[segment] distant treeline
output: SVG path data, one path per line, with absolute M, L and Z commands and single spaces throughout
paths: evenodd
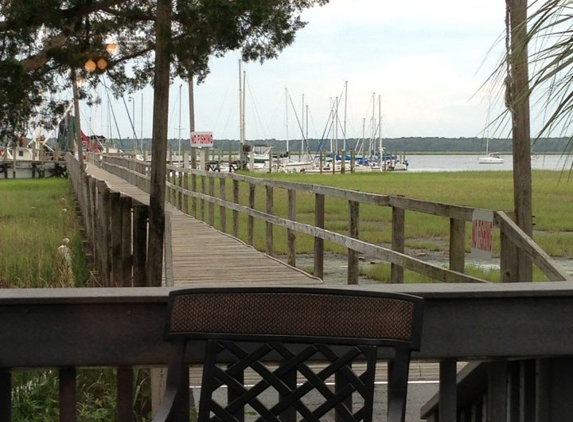
M 416 153 L 484 153 L 486 148 L 486 140 L 482 138 L 455 138 L 433 137 L 406 137 L 402 138 L 383 139 L 382 142 L 387 151 L 395 152 Z M 571 150 L 571 138 L 541 138 L 532 142 L 532 152 L 537 154 L 554 153 L 562 153 Z M 326 140 L 310 139 L 306 142 L 309 152 L 313 153 L 321 150 L 330 151 L 331 143 L 339 150 L 343 150 L 343 140 L 334 141 Z M 489 140 L 489 152 L 512 153 L 512 140 L 495 138 Z M 247 145 L 264 145 L 271 146 L 274 151 L 287 151 L 287 143 L 283 140 L 269 139 L 267 140 L 247 141 Z M 216 140 L 214 142 L 214 150 L 236 152 L 239 148 L 238 140 Z M 346 143 L 348 151 L 368 151 L 369 140 L 362 142 L 358 139 L 347 139 Z M 169 139 L 169 145 L 175 152 L 180 147 L 185 150 L 190 150 L 190 144 L 188 140 Z M 298 153 L 301 149 L 301 140 L 290 140 L 288 150 Z M 132 149 L 135 142 L 132 138 L 123 141 L 119 144 L 123 149 L 128 150 Z M 151 139 L 137 141 L 138 149 L 144 146 L 147 151 L 151 151 Z M 119 141 L 114 139 L 112 142 L 115 146 Z M 374 144 L 378 147 L 378 139 Z M 361 144 L 365 145 L 362 149 Z

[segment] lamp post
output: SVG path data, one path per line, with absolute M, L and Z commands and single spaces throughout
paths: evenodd
M 77 83 L 76 72 L 73 67 L 71 73 L 72 79 L 75 115 L 76 137 L 76 147 L 78 151 L 78 158 L 83 169 L 83 143 L 81 137 L 78 90 Z M 111 56 L 117 52 L 117 44 L 111 42 L 106 45 L 104 54 L 95 58 L 89 58 L 84 64 L 84 68 L 88 73 L 92 73 L 99 69 L 100 71 L 104 71 L 108 67 L 108 63 L 105 57 L 107 56 Z

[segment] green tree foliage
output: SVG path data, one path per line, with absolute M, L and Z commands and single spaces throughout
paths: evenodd
M 24 131 L 30 118 L 34 117 L 43 124 L 53 124 L 52 119 L 62 115 L 66 105 L 46 100 L 50 94 L 69 86 L 70 68 L 83 69 L 85 61 L 103 58 L 109 63 L 105 70 L 117 95 L 139 89 L 152 83 L 154 74 L 155 23 L 157 0 L 0 0 L 0 137 L 11 136 Z M 300 16 L 303 9 L 316 5 L 326 4 L 329 0 L 178 0 L 173 3 L 172 41 L 170 48 L 171 76 L 187 77 L 192 74 L 202 81 L 209 72 L 209 57 L 222 55 L 229 51 L 240 50 L 244 60 L 264 60 L 276 57 L 283 49 L 294 41 L 296 32 L 305 25 Z M 81 70 L 88 83 L 80 95 L 86 96 L 90 86 L 98 83 L 97 71 L 91 74 Z M 106 44 L 112 41 L 119 46 L 118 54 L 111 56 L 105 51 Z

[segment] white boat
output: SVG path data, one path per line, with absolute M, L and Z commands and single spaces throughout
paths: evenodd
M 489 153 L 485 156 L 481 157 L 479 157 L 478 162 L 481 164 L 502 164 L 504 163 L 504 159 L 499 152 L 491 152 L 493 153 Z
M 499 152 L 489 152 L 489 138 L 486 143 L 486 155 L 478 158 L 478 162 L 481 164 L 502 164 L 504 163 L 504 159 Z

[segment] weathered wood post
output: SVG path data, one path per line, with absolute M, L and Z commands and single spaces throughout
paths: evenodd
M 1 369 L 0 372 L 0 420 L 5 421 L 11 421 L 12 419 L 11 411 L 12 405 L 11 401 L 12 383 L 12 375 L 10 370 Z
M 98 180 L 97 185 L 98 190 L 97 209 L 96 232 L 98 238 L 97 247 L 99 259 L 99 266 L 98 268 L 103 286 L 110 287 L 110 281 L 111 270 L 110 259 L 109 223 L 110 207 L 110 191 L 106 183 Z
M 121 195 L 119 192 L 112 192 L 110 195 L 110 232 L 111 236 L 110 240 L 111 260 L 111 286 L 118 287 L 122 286 L 122 279 L 123 275 L 122 270 L 122 252 L 123 230 Z
M 200 217 L 201 221 L 206 221 L 205 214 L 205 201 L 202 197 L 200 200 Z M 201 175 L 200 178 L 201 193 L 205 195 L 207 191 L 206 184 L 205 175 Z
M 147 283 L 146 271 L 147 251 L 147 231 L 148 207 L 142 204 L 133 204 L 133 287 L 146 287 Z
M 455 271 L 464 273 L 465 269 L 465 235 L 466 225 L 465 221 L 453 218 L 450 218 L 450 223 L 449 257 L 449 269 Z
M 76 420 L 77 405 L 76 394 L 77 390 L 76 381 L 76 368 L 62 368 L 58 370 L 59 378 L 59 407 L 60 411 L 59 420 L 61 422 L 75 422 Z
M 184 151 L 183 160 L 183 175 L 182 173 L 183 181 L 183 189 L 188 192 L 189 189 L 189 175 L 188 171 L 189 167 L 189 155 L 187 151 Z M 186 194 L 183 198 L 183 207 L 182 209 L 185 214 L 189 214 L 189 198 Z
M 266 252 L 269 256 L 273 256 L 274 252 L 274 243 L 273 228 L 273 224 L 269 222 L 266 222 Z M 265 186 L 266 198 L 266 213 L 272 215 L 273 215 L 274 211 L 274 191 L 272 186 Z
M 215 226 L 215 205 L 213 202 L 209 201 L 208 210 L 209 208 L 209 221 L 208 221 L 211 226 Z M 214 198 L 215 194 L 215 179 L 213 175 L 209 174 L 208 180 L 209 184 L 209 190 L 208 195 L 212 198 Z
M 247 229 L 248 243 L 250 246 L 254 246 L 254 217 L 250 214 L 247 219 Z M 256 190 L 255 185 L 249 182 L 249 194 L 248 205 L 250 209 L 255 209 Z
M 352 285 L 358 284 L 359 274 L 359 253 L 349 247 L 347 260 L 348 264 L 347 279 L 347 284 Z M 349 201 L 349 237 L 355 239 L 359 239 L 359 202 L 353 201 Z
M 239 213 L 236 209 L 232 211 L 233 225 L 233 236 L 238 237 L 239 231 Z M 233 203 L 235 204 L 239 204 L 240 197 L 239 182 L 238 180 L 233 179 Z
M 191 149 L 191 169 L 196 171 L 197 167 L 197 150 L 194 146 Z M 193 196 L 191 199 L 191 214 L 193 217 L 197 217 L 197 198 Z M 194 171 L 191 175 L 191 192 L 197 192 L 197 176 Z
M 226 207 L 222 205 L 219 208 L 219 223 L 221 231 L 226 233 Z M 226 179 L 223 177 L 218 178 L 219 182 L 219 198 L 224 201 L 226 201 Z
M 121 235 L 122 238 L 121 243 L 121 287 L 131 287 L 133 284 L 133 265 L 132 242 L 132 198 L 128 196 L 120 197 L 122 232 Z
M 288 264 L 294 267 L 296 266 L 296 231 L 287 228 L 287 260 Z M 288 219 L 292 221 L 296 221 L 296 189 L 288 189 Z
M 405 210 L 398 206 L 392 206 L 392 250 L 397 252 L 404 253 L 405 241 Z M 404 270 L 402 266 L 391 263 L 391 283 L 404 283 Z
M 314 241 L 314 264 L 313 275 L 322 279 L 324 275 L 324 239 L 315 236 Z M 315 196 L 315 227 L 324 229 L 325 225 L 325 195 L 317 193 Z M 321 173 L 322 171 L 322 164 L 321 166 Z

